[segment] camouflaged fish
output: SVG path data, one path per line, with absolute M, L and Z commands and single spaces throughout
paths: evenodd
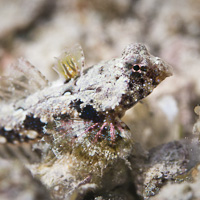
M 61 77 L 58 80 L 51 83 L 34 67 L 30 63 L 23 59 L 19 59 L 18 63 L 14 65 L 10 76 L 6 77 L 0 77 L 0 143 L 14 143 L 32 141 L 48 133 L 49 126 L 56 131 L 64 133 L 73 138 L 78 138 L 83 135 L 92 132 L 95 134 L 93 141 L 98 140 L 98 138 L 107 137 L 111 141 L 115 141 L 117 135 L 123 134 L 123 126 L 120 119 L 124 114 L 126 110 L 130 108 L 140 100 L 144 98 L 152 92 L 155 87 L 167 77 L 171 75 L 171 70 L 170 66 L 159 58 L 151 55 L 143 44 L 130 44 L 124 50 L 121 57 L 98 63 L 90 68 L 84 69 L 85 65 L 83 51 L 79 45 L 75 45 L 72 49 L 64 51 L 58 59 L 55 69 Z

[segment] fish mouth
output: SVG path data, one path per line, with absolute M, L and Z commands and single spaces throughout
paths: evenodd
M 173 75 L 173 69 L 171 65 L 166 62 L 161 60 L 161 59 L 157 57 L 153 58 L 155 59 L 154 64 L 156 65 L 158 72 L 159 70 L 159 74 L 156 78 L 156 82 L 158 82 L 158 83 L 164 80 L 164 79 Z

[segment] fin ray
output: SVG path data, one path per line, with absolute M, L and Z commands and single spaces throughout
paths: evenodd
M 82 72 L 85 64 L 85 61 L 83 51 L 80 45 L 78 44 L 77 44 L 72 47 L 72 48 L 68 50 L 66 49 L 57 59 L 57 63 L 54 69 L 62 78 L 63 76 L 65 80 L 69 80 L 76 77 L 77 76 L 81 75 Z
M 23 58 L 20 58 L 17 63 L 11 66 L 10 73 L 8 76 L 0 76 L 0 100 L 9 101 L 15 100 L 23 98 L 32 93 L 36 92 L 36 91 L 41 89 L 48 85 L 48 80 L 44 77 L 40 71 Z

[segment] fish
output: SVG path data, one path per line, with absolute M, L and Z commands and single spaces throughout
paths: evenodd
M 127 110 L 134 106 L 138 102 L 146 97 L 166 78 L 172 75 L 172 68 L 168 63 L 157 57 L 151 55 L 144 44 L 136 43 L 127 45 L 120 56 L 107 61 L 103 61 L 90 67 L 86 68 L 84 54 L 80 45 L 76 45 L 69 49 L 65 49 L 61 55 L 56 59 L 55 70 L 60 76 L 57 80 L 50 82 L 45 77 L 38 69 L 22 58 L 13 66 L 10 75 L 0 77 L 0 144 L 9 143 L 17 143 L 35 142 L 45 136 L 51 135 L 51 130 L 58 134 L 65 134 L 72 141 L 81 139 L 84 136 L 92 133 L 91 142 L 106 139 L 114 143 L 118 138 L 123 136 L 123 131 L 126 127 L 121 120 Z

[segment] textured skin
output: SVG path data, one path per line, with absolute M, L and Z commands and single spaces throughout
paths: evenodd
M 124 114 L 126 110 L 130 108 L 136 103 L 151 93 L 158 84 L 167 77 L 171 75 L 171 70 L 169 65 L 160 59 L 149 54 L 145 46 L 141 44 L 130 44 L 124 50 L 121 57 L 97 64 L 82 72 L 81 74 L 65 83 L 59 80 L 50 84 L 45 82 L 40 86 L 38 91 L 21 98 L 14 98 L 9 102 L 2 100 L 0 107 L 0 143 L 12 142 L 12 143 L 32 140 L 40 136 L 45 132 L 46 128 L 53 123 L 59 124 L 56 128 L 62 128 L 65 132 L 76 131 L 73 127 L 73 123 L 78 122 L 80 123 L 79 127 L 83 132 L 93 125 L 103 130 L 107 124 L 110 124 L 111 139 L 113 139 L 112 133 L 116 130 L 121 130 L 117 124 L 120 123 L 120 119 Z M 36 78 L 35 82 L 42 82 Z M 29 70 L 25 70 L 27 74 Z M 13 86 L 15 82 L 13 78 Z M 96 132 L 100 130 L 94 129 Z M 14 95 L 17 92 L 13 91 Z

